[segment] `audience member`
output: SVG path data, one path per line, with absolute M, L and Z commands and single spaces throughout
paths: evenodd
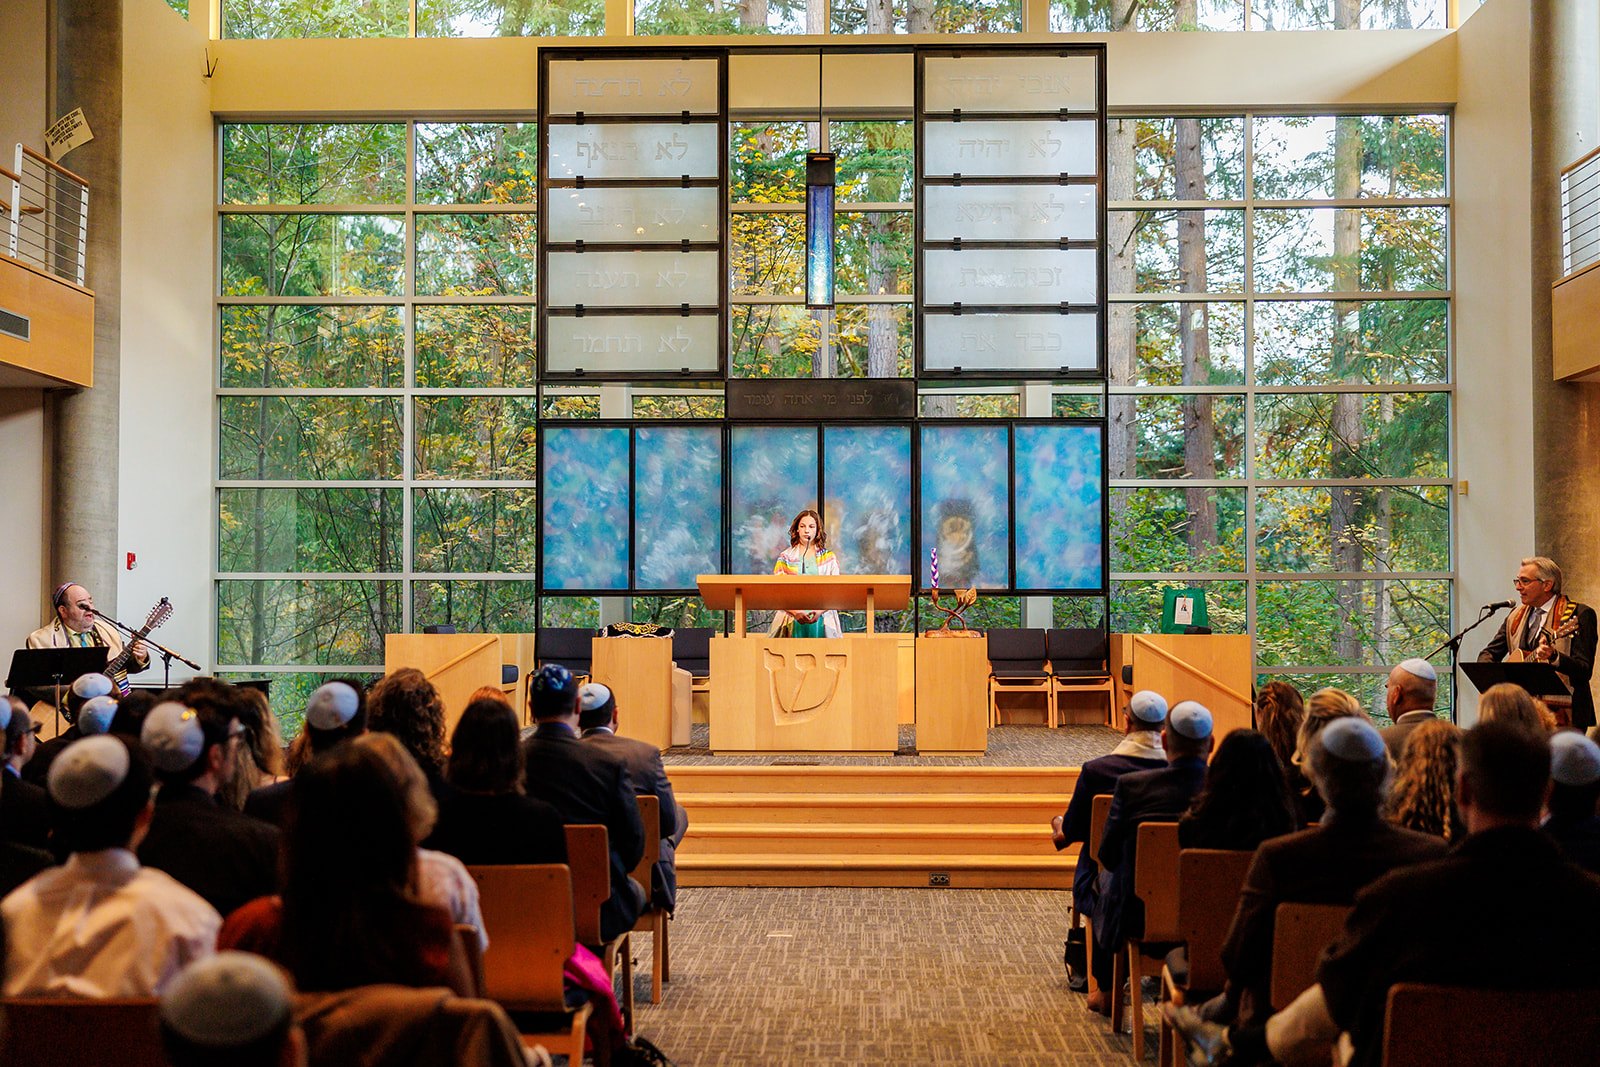
M 1304 702 L 1301 693 L 1286 681 L 1272 681 L 1258 690 L 1255 703 L 1255 726 L 1267 739 L 1285 770 L 1292 789 L 1297 781 L 1298 770 L 1293 761 L 1299 727 L 1304 717 Z
M 294 1019 L 294 995 L 289 982 L 278 967 L 257 955 L 239 952 L 223 952 L 187 968 L 168 987 L 161 999 L 159 1025 L 164 1050 L 173 1067 L 304 1067 L 307 1061 L 304 1032 Z
M 141 866 L 133 852 L 153 818 L 152 777 L 148 761 L 138 743 L 107 735 L 83 739 L 64 750 L 52 767 L 48 782 L 57 837 L 70 856 L 63 866 L 43 871 L 0 901 L 5 954 L 2 992 L 8 996 L 146 997 L 157 995 L 186 964 L 211 955 L 221 918 L 201 897 L 160 871 Z
M 58 727 L 62 713 L 68 721 L 67 727 L 55 736 L 39 744 L 22 769 L 24 779 L 43 788 L 48 774 L 49 767 L 63 749 L 85 735 L 77 721 L 78 714 L 84 703 L 97 697 L 110 696 L 117 691 L 113 680 L 103 673 L 93 672 L 77 677 L 61 700 L 62 711 L 58 713 Z
M 436 689 L 421 671 L 411 668 L 403 668 L 381 677 L 367 693 L 368 727 L 371 731 L 392 734 L 403 744 L 422 770 L 437 802 L 448 800 L 450 788 L 444 777 L 445 714 L 442 701 Z
M 1291 800 L 1286 774 L 1266 738 L 1255 730 L 1235 729 L 1222 739 L 1209 763 L 1204 785 L 1178 823 L 1180 847 L 1252 852 L 1264 841 L 1293 831 L 1298 827 L 1296 808 Z
M 660 858 L 652 870 L 651 898 L 653 905 L 670 912 L 675 908 L 676 889 L 675 849 L 689 828 L 687 812 L 677 803 L 663 763 L 660 749 L 644 741 L 617 734 L 619 715 L 614 693 L 604 684 L 591 682 L 579 687 L 579 723 L 582 740 L 617 756 L 626 766 L 638 794 L 657 796 L 659 803 Z
M 1522 687 L 1509 683 L 1501 683 L 1491 687 L 1480 695 L 1478 707 L 1479 723 L 1503 721 L 1520 725 L 1524 728 L 1534 732 L 1548 733 L 1552 719 L 1547 719 L 1548 711 L 1541 715 L 1538 702 Z
M 443 989 L 377 985 L 332 992 L 302 993 L 296 997 L 296 1018 L 306 1033 L 310 1067 L 427 1067 L 549 1067 L 551 1061 L 542 1046 L 524 1047 L 520 1036 L 499 1005 L 491 1001 L 456 997 Z
M 419 882 L 414 826 L 405 787 L 376 748 L 347 742 L 311 761 L 295 779 L 285 836 L 285 877 L 282 897 L 260 897 L 229 916 L 218 936 L 218 948 L 254 951 L 286 966 L 301 991 L 331 991 L 381 983 L 417 986 L 447 986 L 466 994 L 471 984 L 453 930 L 453 919 L 446 909 L 423 901 L 414 888 Z
M 567 857 L 565 833 L 561 816 L 552 804 L 524 795 L 524 758 L 515 711 L 500 697 L 481 697 L 468 704 L 452 737 L 446 777 L 454 788 L 451 798 L 441 810 L 429 842 L 434 847 L 470 865 L 566 863 Z
M 80 736 L 94 736 L 110 732 L 119 706 L 118 701 L 108 696 L 102 696 L 89 699 L 79 710 L 76 725 L 80 732 Z
M 1455 801 L 1455 786 L 1461 732 L 1454 724 L 1436 718 L 1418 725 L 1406 737 L 1390 796 L 1388 818 L 1398 826 L 1439 837 L 1448 842 L 1459 841 L 1465 834 L 1465 827 Z
M 147 690 L 135 689 L 127 695 L 120 698 L 117 703 L 117 710 L 110 723 L 109 732 L 132 738 L 138 738 L 141 734 L 143 722 L 158 701 L 157 695 Z
M 50 829 L 50 811 L 48 798 L 43 788 L 22 778 L 21 771 L 34 751 L 38 725 L 34 723 L 25 704 L 16 697 L 2 697 L 0 701 L 0 797 L 0 842 L 11 842 L 39 850 L 47 849 Z
M 1437 687 L 1437 673 L 1434 667 L 1422 658 L 1407 658 L 1392 669 L 1387 679 L 1386 696 L 1386 708 L 1392 724 L 1382 730 L 1383 739 L 1391 757 L 1398 760 L 1406 737 L 1419 725 L 1436 718 L 1434 711 Z
M 601 908 L 601 939 L 608 941 L 633 928 L 648 894 L 628 875 L 643 855 L 643 829 L 635 799 L 637 790 L 624 762 L 597 746 L 583 743 L 578 736 L 578 680 L 563 666 L 548 663 L 535 674 L 530 686 L 531 711 L 537 723 L 535 731 L 523 744 L 525 764 L 524 785 L 528 795 L 552 804 L 567 824 L 605 824 L 609 837 L 611 894 Z
M 1097 859 L 1102 869 L 1102 923 L 1094 931 L 1093 973 L 1099 989 L 1089 995 L 1088 1008 L 1101 1014 L 1109 1012 L 1113 961 L 1130 937 L 1138 936 L 1143 927 L 1143 905 L 1133 893 L 1136 827 L 1146 821 L 1178 821 L 1205 783 L 1207 757 L 1211 751 L 1213 722 L 1209 710 L 1192 700 L 1175 704 L 1167 717 L 1161 740 L 1169 764 L 1164 768 L 1126 773 L 1117 780 Z
M 336 678 L 312 691 L 304 709 L 303 728 L 290 749 L 286 762 L 289 779 L 255 788 L 246 798 L 244 808 L 245 813 L 281 827 L 284 823 L 286 810 L 292 787 L 292 777 L 313 756 L 329 750 L 342 741 L 365 734 L 367 723 L 365 692 L 357 681 Z
M 252 791 L 260 787 L 285 781 L 283 748 L 276 718 L 272 712 L 266 694 L 259 689 L 248 686 L 237 686 L 239 721 L 244 729 L 239 743 L 231 751 L 236 767 L 225 790 L 219 791 L 219 802 L 234 810 L 243 810 L 247 798 Z
M 499 701 L 509 707 L 513 707 L 511 699 L 502 687 L 487 685 L 478 688 L 469 695 L 468 703 L 486 699 Z
M 18 779 L 13 784 L 11 764 L 7 763 L 0 770 L 0 823 L 0 898 L 52 864 L 53 858 L 41 845 L 22 844 L 13 834 L 27 835 L 29 825 L 35 817 L 41 819 L 48 831 L 49 817 L 48 796 L 17 800 L 18 787 L 37 788 Z M 27 713 L 22 701 L 14 697 L 0 697 L 0 737 L 4 737 L 16 717 Z M 20 814 L 14 814 L 13 805 L 21 806 Z M 27 809 L 38 804 L 36 815 Z
M 1576 731 L 1564 730 L 1551 737 L 1551 792 L 1548 804 L 1549 816 L 1543 826 L 1544 832 L 1555 841 L 1567 859 L 1593 873 L 1600 874 L 1600 819 L 1597 815 L 1597 804 L 1600 800 L 1600 745 Z
M 231 755 L 243 732 L 237 717 L 238 701 L 232 686 L 210 679 L 195 679 L 172 692 L 176 699 L 159 704 L 146 718 L 141 734 L 161 782 L 151 826 L 138 850 L 141 863 L 163 870 L 200 894 L 224 916 L 251 899 L 274 891 L 278 880 L 279 830 L 268 824 L 218 804 L 215 793 L 228 784 L 237 766 Z
M 1311 695 L 1297 735 L 1295 751 L 1292 760 L 1304 784 L 1297 787 L 1295 798 L 1303 825 L 1314 825 L 1323 815 L 1323 805 L 1320 795 L 1311 782 L 1307 763 L 1313 742 L 1322 729 L 1338 718 L 1357 716 L 1365 717 L 1359 704 L 1349 692 L 1333 687 L 1324 687 Z

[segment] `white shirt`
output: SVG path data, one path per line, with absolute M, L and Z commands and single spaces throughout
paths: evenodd
M 471 925 L 477 929 L 481 946 L 486 951 L 489 943 L 482 918 L 477 884 L 456 856 L 434 850 L 418 848 L 417 852 L 420 882 L 419 895 L 423 902 L 445 908 L 457 924 Z
M 161 871 L 141 866 L 131 850 L 116 848 L 72 855 L 64 865 L 41 872 L 0 901 L 6 944 L 3 994 L 10 996 L 155 997 L 188 964 L 213 955 L 221 916 L 201 897 Z

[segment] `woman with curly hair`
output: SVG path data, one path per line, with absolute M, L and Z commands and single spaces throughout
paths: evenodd
M 419 765 L 427 779 L 430 790 L 441 805 L 447 802 L 452 791 L 444 777 L 445 712 L 439 693 L 423 673 L 415 668 L 404 668 L 381 677 L 370 689 L 367 696 L 368 728 L 373 732 L 390 734 L 397 738 Z
M 1313 742 L 1327 725 L 1339 718 L 1350 717 L 1365 718 L 1360 705 L 1349 692 L 1335 687 L 1325 687 L 1312 694 L 1305 707 L 1305 712 L 1297 732 L 1295 749 L 1291 759 L 1296 775 L 1294 790 L 1296 802 L 1304 825 L 1317 824 L 1326 810 L 1325 802 L 1310 781 L 1308 761 Z
M 1392 784 L 1387 817 L 1396 825 L 1440 837 L 1452 843 L 1464 836 L 1465 828 L 1454 799 L 1454 786 L 1458 762 L 1461 732 L 1455 725 L 1439 718 L 1421 724 L 1407 736 L 1402 749 L 1398 772 Z
M 1292 771 L 1297 734 L 1305 713 L 1304 701 L 1299 691 L 1284 681 L 1273 681 L 1257 691 L 1255 706 L 1256 727 L 1266 739 L 1286 771 Z

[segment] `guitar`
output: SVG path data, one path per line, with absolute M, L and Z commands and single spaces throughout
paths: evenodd
M 121 696 L 127 696 L 130 691 L 127 679 L 127 667 L 133 660 L 133 649 L 150 631 L 163 625 L 172 615 L 173 609 L 168 598 L 162 597 L 158 603 L 151 609 L 143 626 L 126 642 L 122 651 L 115 657 L 109 661 L 104 672 L 114 680 Z
M 1574 618 L 1563 623 L 1553 631 L 1548 627 L 1543 628 L 1538 637 L 1537 649 L 1526 651 L 1518 649 L 1506 657 L 1506 662 L 1523 662 L 1532 661 L 1536 653 L 1546 650 L 1553 650 L 1553 643 L 1576 633 L 1578 628 L 1578 621 Z

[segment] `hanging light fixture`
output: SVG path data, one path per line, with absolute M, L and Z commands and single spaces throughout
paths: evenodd
M 834 277 L 835 237 L 834 227 L 835 153 L 815 150 L 806 154 L 806 247 L 805 294 L 807 307 L 813 309 L 831 309 L 835 306 Z M 818 81 L 818 127 L 822 134 L 820 143 L 827 144 L 825 119 L 823 115 L 822 98 L 821 58 L 819 54 Z

